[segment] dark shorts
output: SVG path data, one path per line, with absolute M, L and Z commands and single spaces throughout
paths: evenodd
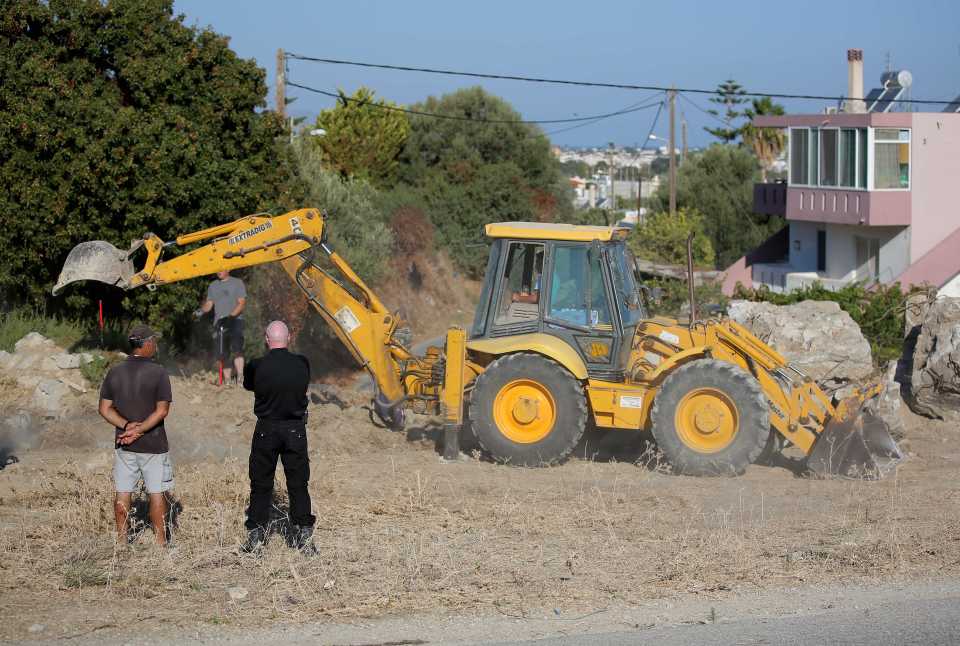
M 219 333 L 215 334 L 215 344 L 217 344 L 215 351 L 220 359 L 225 361 L 229 359 L 230 355 L 242 355 L 244 344 L 244 331 L 242 319 L 235 319 L 227 321 L 223 328 L 223 334 L 222 345 L 220 342 Z

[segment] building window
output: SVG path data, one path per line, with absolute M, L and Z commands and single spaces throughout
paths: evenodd
M 826 129 L 821 132 L 820 141 L 820 186 L 837 186 L 838 137 L 838 130 L 832 129 Z
M 866 127 L 857 130 L 858 145 L 857 180 L 857 187 L 863 189 L 867 189 L 868 141 L 868 136 Z
M 874 163 L 874 189 L 910 189 L 910 130 L 906 129 L 884 128 L 875 129 Z
M 856 187 L 857 175 L 857 131 L 854 129 L 842 129 L 840 133 L 839 162 L 840 173 L 839 182 L 839 186 L 846 187 Z
M 809 154 L 809 130 L 804 128 L 793 128 L 790 135 L 791 157 L 791 184 L 808 185 L 809 183 L 808 165 L 807 161 Z
M 854 188 L 865 189 L 867 184 L 867 154 L 868 148 L 866 128 L 823 129 L 811 128 L 791 128 L 790 179 L 791 183 L 797 185 Z
M 814 186 L 819 185 L 819 131 L 816 129 L 810 129 L 809 171 L 809 184 Z

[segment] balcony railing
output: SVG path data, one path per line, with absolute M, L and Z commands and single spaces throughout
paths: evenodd
M 754 187 L 754 213 L 765 215 L 781 215 L 788 219 L 839 224 L 877 226 L 906 226 L 911 224 L 911 191 L 871 191 L 816 187 L 790 186 L 784 183 L 756 183 Z
M 762 215 L 786 215 L 787 184 L 782 182 L 774 183 L 758 183 L 754 184 L 754 213 Z

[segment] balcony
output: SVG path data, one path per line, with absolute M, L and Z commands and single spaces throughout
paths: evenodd
M 775 183 L 758 183 L 754 184 L 754 188 L 753 205 L 755 214 L 764 215 L 773 215 L 786 216 L 787 184 L 783 182 L 777 182 Z
M 817 187 L 793 186 L 780 183 L 754 184 L 754 213 L 766 215 L 780 215 L 792 220 L 853 225 L 878 226 L 909 226 L 911 222 L 911 192 L 898 190 L 880 191 L 849 190 Z
M 763 286 L 775 293 L 784 293 L 809 287 L 817 283 L 829 290 L 838 290 L 849 284 L 852 279 L 832 279 L 815 272 L 806 272 L 796 271 L 787 263 L 765 263 L 752 265 L 752 281 L 755 288 Z

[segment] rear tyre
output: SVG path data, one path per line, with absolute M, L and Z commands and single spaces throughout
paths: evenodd
M 651 415 L 653 437 L 676 473 L 700 476 L 739 475 L 762 454 L 770 433 L 769 411 L 766 399 L 756 379 L 739 367 L 722 361 L 703 359 L 683 365 L 667 377 L 656 396 Z
M 560 365 L 540 355 L 521 353 L 504 356 L 492 362 L 478 378 L 470 398 L 469 417 L 472 432 L 483 450 L 498 462 L 521 466 L 547 466 L 559 463 L 571 453 L 584 433 L 587 416 L 585 397 L 581 384 Z

